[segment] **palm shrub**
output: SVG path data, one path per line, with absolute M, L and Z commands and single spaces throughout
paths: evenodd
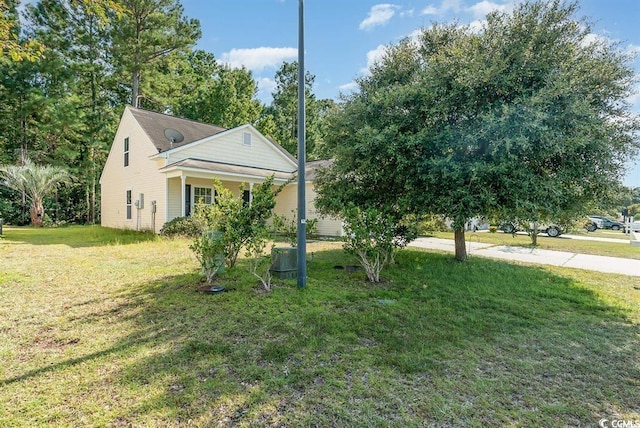
M 31 204 L 30 211 L 31 223 L 34 226 L 42 227 L 45 216 L 44 198 L 54 192 L 61 184 L 68 183 L 70 179 L 70 174 L 64 169 L 58 166 L 44 165 L 38 165 L 31 162 L 29 158 L 24 158 L 22 165 L 8 165 L 0 166 L 0 183 L 6 187 L 24 194 Z

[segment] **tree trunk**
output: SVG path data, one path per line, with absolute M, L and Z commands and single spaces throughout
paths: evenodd
M 131 105 L 136 108 L 140 107 L 139 106 L 138 103 L 139 87 L 140 71 L 137 67 L 133 72 L 132 79 L 132 92 Z
M 455 259 L 459 261 L 466 261 L 467 257 L 464 226 L 460 226 L 455 229 Z
M 532 245 L 537 247 L 538 226 L 538 223 L 534 223 L 531 232 L 532 236 L 531 234 Z
M 39 227 L 43 227 L 44 213 L 44 209 L 43 204 L 41 200 L 34 200 L 31 206 L 30 210 L 31 218 L 31 222 L 32 226 Z

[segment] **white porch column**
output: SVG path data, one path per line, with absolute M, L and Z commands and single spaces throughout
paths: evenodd
M 182 172 L 181 174 L 181 217 L 185 217 L 186 213 L 185 208 L 186 195 L 185 191 L 186 183 L 186 177 Z
M 249 205 L 251 205 L 253 198 L 253 189 L 254 183 L 252 182 L 250 183 L 249 184 L 250 188 L 249 189 L 250 193 L 249 200 Z
M 165 222 L 169 221 L 169 179 L 166 173 L 165 176 L 165 195 L 164 199 L 165 209 L 165 215 L 164 220 Z

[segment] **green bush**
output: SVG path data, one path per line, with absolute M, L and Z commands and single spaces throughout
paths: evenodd
M 274 234 L 283 238 L 293 247 L 297 246 L 297 210 L 291 210 L 292 215 L 288 217 L 284 215 L 281 216 L 276 214 L 273 215 L 272 226 L 273 232 Z M 306 219 L 305 234 L 307 239 L 313 236 L 317 235 L 317 227 L 318 219 Z
M 177 217 L 164 224 L 160 231 L 161 235 L 170 237 L 179 236 L 183 236 L 193 238 L 199 237 L 202 233 L 202 229 L 199 223 L 192 217 Z
M 264 182 L 253 186 L 251 204 L 246 204 L 242 198 L 236 196 L 217 179 L 212 180 L 216 195 L 216 203 L 211 205 L 201 204 L 196 205 L 193 215 L 195 223 L 202 226 L 201 230 L 206 231 L 195 236 L 191 248 L 200 262 L 209 284 L 221 268 L 221 262 L 230 268 L 234 267 L 237 261 L 239 253 L 243 247 L 247 249 L 248 256 L 254 257 L 257 261 L 266 243 L 269 230 L 267 226 L 267 220 L 272 216 L 276 196 L 282 189 L 284 185 L 273 189 L 274 176 L 270 175 Z M 255 276 L 258 267 L 251 266 L 251 271 Z M 239 194 L 242 195 L 246 185 L 242 183 Z
M 422 220 L 417 223 L 417 231 L 418 235 L 424 235 L 435 232 L 446 232 L 451 230 L 451 228 L 447 226 L 443 217 L 438 215 L 427 215 Z
M 415 229 L 401 224 L 390 215 L 390 211 L 372 207 L 362 209 L 351 204 L 343 213 L 345 234 L 343 247 L 348 254 L 355 255 L 364 269 L 369 281 L 375 283 L 380 282 L 380 272 L 386 265 L 394 262 L 394 255 L 396 250 L 404 247 L 416 237 Z

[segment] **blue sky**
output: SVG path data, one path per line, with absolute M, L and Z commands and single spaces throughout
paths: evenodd
M 513 7 L 515 0 L 404 0 L 392 1 L 354 0 L 305 0 L 305 57 L 306 69 L 316 76 L 314 91 L 318 98 L 337 98 L 340 93 L 348 92 L 354 88 L 354 79 L 367 73 L 368 66 L 382 55 L 385 45 L 396 43 L 413 32 L 436 22 L 451 22 L 455 20 L 461 24 L 480 24 L 488 12 L 496 9 L 508 10 Z M 298 29 L 298 0 L 182 0 L 186 16 L 200 20 L 203 34 L 197 47 L 214 54 L 218 60 L 234 66 L 244 65 L 252 71 L 260 89 L 259 97 L 264 102 L 270 102 L 275 72 L 283 61 L 297 61 Z M 640 75 L 640 0 L 579 0 L 580 16 L 586 16 L 593 24 L 593 37 L 604 37 L 621 43 L 620 48 L 638 53 L 639 57 L 633 64 Z M 622 181 L 629 186 L 640 186 L 640 158 Z M 640 113 L 640 84 L 635 94 L 629 98 L 635 112 Z

